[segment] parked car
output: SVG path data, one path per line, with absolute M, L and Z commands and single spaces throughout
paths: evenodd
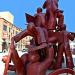
M 21 51 L 23 52 L 28 52 L 28 48 L 26 48 Z

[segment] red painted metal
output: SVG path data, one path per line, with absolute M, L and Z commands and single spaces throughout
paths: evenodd
M 14 70 L 15 68 L 16 75 L 45 75 L 47 70 L 51 68 L 54 70 L 55 69 L 58 69 L 51 73 L 48 75 L 57 75 L 63 73 L 67 73 L 67 72 L 73 75 L 75 75 L 74 71 L 71 69 L 74 67 L 73 62 L 71 51 L 70 52 L 69 40 L 74 40 L 75 34 L 71 32 L 67 32 L 65 28 L 64 21 L 63 11 L 59 9 L 58 8 L 58 0 L 46 0 L 44 4 L 43 3 L 43 8 L 47 9 L 46 10 L 46 13 L 42 13 L 42 8 L 37 8 L 37 13 L 33 16 L 32 16 L 28 14 L 26 14 L 26 19 L 28 23 L 27 28 L 28 29 L 24 30 L 18 34 L 11 38 L 11 41 L 9 53 L 7 60 L 5 60 L 6 62 L 5 66 L 4 75 L 7 75 L 7 70 L 9 69 L 9 62 L 11 58 L 12 62 L 13 60 L 14 66 L 10 66 L 12 68 L 9 70 Z M 28 53 L 29 54 L 25 54 L 20 58 L 15 48 L 15 44 L 13 44 L 18 42 L 25 37 L 28 36 L 28 35 L 33 37 L 32 41 L 31 39 L 31 44 L 28 46 L 27 46 L 29 50 Z M 63 54 L 65 52 L 66 61 L 66 65 L 67 69 L 62 69 L 62 65 L 62 62 Z M 60 69 L 57 68 L 61 68 L 61 69 Z M 58 18 L 58 22 L 57 20 Z M 58 46 L 57 44 L 58 42 Z
M 71 75 L 75 75 L 75 73 L 72 69 L 66 68 L 64 69 L 58 69 L 49 74 L 50 75 L 56 75 L 63 74 L 64 75 L 64 73 L 71 74 Z

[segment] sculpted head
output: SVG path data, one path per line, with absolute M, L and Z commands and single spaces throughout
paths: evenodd
M 42 12 L 42 8 L 40 7 L 38 8 L 37 9 L 37 13 L 38 13 Z

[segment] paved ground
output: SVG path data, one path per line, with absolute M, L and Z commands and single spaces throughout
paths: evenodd
M 3 75 L 4 70 L 5 66 L 4 68 L 5 65 L 2 61 L 2 56 L 7 55 L 7 53 L 0 53 L 0 75 Z M 8 75 L 15 75 L 15 72 L 14 71 L 10 71 L 9 70 Z M 73 55 L 73 60 L 75 63 L 75 55 Z M 46 75 L 47 75 L 52 71 L 47 71 Z M 23 53 L 24 54 L 25 53 L 19 52 L 20 57 Z M 67 74 L 59 74 L 62 75 L 67 75 Z M 65 66 L 63 63 L 63 68 Z M 69 73 L 68 75 L 71 75 Z M 74 67 L 74 69 L 75 69 L 75 68 Z

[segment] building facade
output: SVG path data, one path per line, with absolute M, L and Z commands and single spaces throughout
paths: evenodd
M 71 50 L 75 55 L 75 38 L 74 41 L 70 41 L 70 46 Z
M 9 47 L 11 42 L 11 38 L 16 35 L 22 31 L 23 30 L 19 28 L 14 25 L 13 24 L 13 18 L 12 14 L 8 13 L 4 13 L 2 14 L 2 13 L 1 11 L 0 18 L 0 52 L 4 50 L 9 50 Z M 17 50 L 22 50 L 26 48 L 26 45 L 30 44 L 30 40 L 31 38 L 32 37 L 28 36 L 24 38 L 15 44 L 15 46 Z M 8 15 L 8 17 L 4 17 L 6 16 Z M 3 16 L 3 17 L 2 18 L 2 16 Z M 3 15 L 4 14 L 4 16 Z

